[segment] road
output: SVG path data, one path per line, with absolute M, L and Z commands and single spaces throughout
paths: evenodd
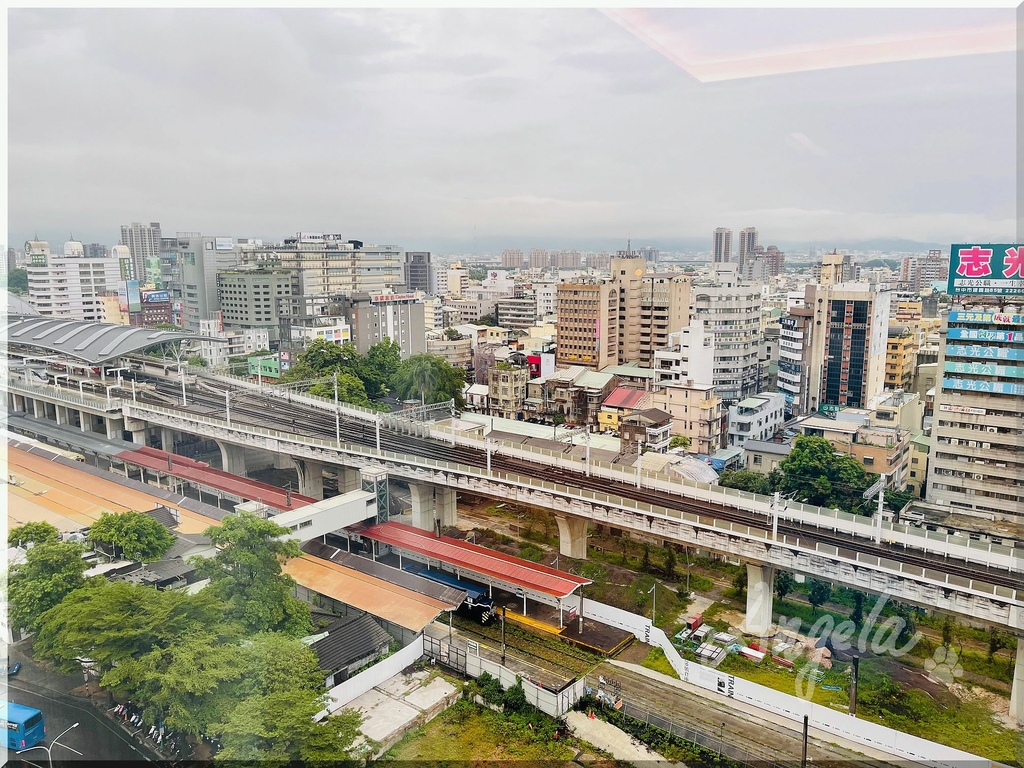
M 52 747 L 53 765 L 83 761 L 98 764 L 128 761 L 138 764 L 148 763 L 148 757 L 133 747 L 128 737 L 115 725 L 105 719 L 100 711 L 85 701 L 77 702 L 73 698 L 29 681 L 15 678 L 8 683 L 7 699 L 42 710 L 44 714 L 47 732 L 46 745 L 50 746 L 53 739 L 76 722 L 81 724 L 62 737 L 58 746 Z M 18 757 L 8 752 L 9 766 L 17 765 L 20 760 L 26 765 L 48 766 L 47 753 L 42 749 L 36 749 Z M 70 747 L 83 754 L 79 756 L 59 745 Z

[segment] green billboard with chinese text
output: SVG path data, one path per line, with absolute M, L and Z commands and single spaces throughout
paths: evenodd
M 1024 245 L 1014 244 L 952 244 L 947 291 L 951 295 L 971 295 L 1016 296 L 1024 295 Z

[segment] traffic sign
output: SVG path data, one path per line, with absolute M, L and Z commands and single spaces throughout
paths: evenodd
M 875 483 L 863 492 L 863 498 L 868 499 L 874 496 L 881 491 L 884 486 L 884 478 L 879 478 Z

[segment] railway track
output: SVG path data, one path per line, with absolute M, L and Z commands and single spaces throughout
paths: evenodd
M 695 503 L 680 497 L 664 495 L 628 484 L 536 464 L 522 459 L 492 454 L 491 469 L 499 477 L 504 473 L 537 478 L 564 485 L 607 493 L 698 516 L 710 522 L 717 519 L 763 531 L 771 530 L 770 522 L 761 515 L 708 503 Z M 887 543 L 838 535 L 826 529 L 780 519 L 777 532 L 793 539 L 825 543 L 848 555 L 856 553 L 897 560 L 923 568 L 933 568 L 938 564 L 946 573 L 1013 589 L 1019 589 L 1019 579 L 1004 571 L 947 557 L 941 558 Z M 334 439 L 336 424 L 332 415 L 316 408 L 248 392 L 236 393 L 231 403 L 232 420 L 256 426 L 279 426 L 291 429 L 298 435 Z M 486 467 L 486 455 L 482 450 L 460 446 L 453 446 L 434 440 L 396 433 L 381 426 L 381 447 L 389 451 L 423 456 L 481 468 Z M 376 448 L 375 430 L 363 421 L 342 417 L 341 422 L 342 439 L 350 444 Z M 201 392 L 194 388 L 189 394 L 189 408 L 198 414 L 223 416 L 224 397 Z M 166 398 L 180 393 L 180 387 L 162 380 L 157 385 L 159 404 L 166 405 Z

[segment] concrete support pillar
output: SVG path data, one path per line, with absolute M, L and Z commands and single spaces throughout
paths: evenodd
M 168 453 L 174 453 L 175 432 L 173 429 L 165 427 L 161 427 L 160 432 L 161 446 L 162 450 Z
M 223 471 L 244 477 L 246 474 L 246 459 L 244 447 L 220 441 L 216 441 L 221 453 Z
M 434 521 L 439 521 L 442 528 L 454 526 L 457 522 L 457 494 L 455 489 L 429 484 L 410 483 L 412 510 L 412 524 L 416 527 L 425 530 L 436 530 Z
M 1018 727 L 1024 726 L 1024 637 L 1018 636 L 1017 640 L 1016 661 L 1012 681 L 1009 711 L 1010 717 L 1017 723 Z
M 131 429 L 132 437 L 132 442 L 142 446 L 148 446 L 148 430 L 144 428 L 140 429 Z
M 307 459 L 295 459 L 295 465 L 297 470 L 299 489 L 300 494 L 318 499 L 323 499 L 323 462 Z
M 25 413 L 27 410 L 26 398 L 22 395 L 11 393 L 11 401 L 12 411 L 16 413 Z
M 70 423 L 68 411 L 66 407 L 58 405 L 56 408 L 56 423 L 59 425 L 65 425 Z
M 45 410 L 45 406 L 40 400 L 36 399 L 32 399 L 32 412 L 35 418 L 40 419 L 45 418 L 46 415 Z
M 104 421 L 107 439 L 121 439 L 123 435 L 124 425 L 123 418 L 117 417 L 108 417 L 104 417 Z
M 87 412 L 84 410 L 79 410 L 79 425 L 82 432 L 92 432 L 92 414 Z
M 770 566 L 764 566 L 747 563 L 747 601 L 745 625 L 745 631 L 750 634 L 762 636 L 768 634 L 772 622 L 774 569 Z
M 338 495 L 361 489 L 361 479 L 360 470 L 353 468 L 340 466 L 336 467 L 338 482 Z
M 588 519 L 584 517 L 556 514 L 555 519 L 559 533 L 559 551 L 560 555 L 577 559 L 585 559 L 587 555 L 587 543 Z

